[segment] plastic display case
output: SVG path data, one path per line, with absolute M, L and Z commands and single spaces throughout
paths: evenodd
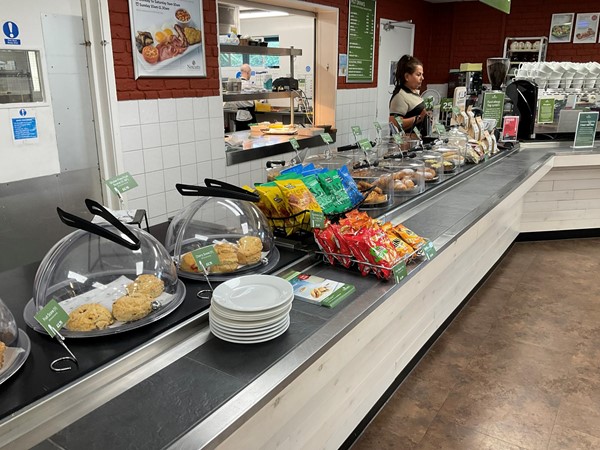
M 267 218 L 255 204 L 259 199 L 258 195 L 219 181 L 206 179 L 207 187 L 180 184 L 176 185 L 178 191 L 185 196 L 196 196 L 200 197 L 178 213 L 170 223 L 166 237 L 165 246 L 175 262 L 179 276 L 190 279 L 203 280 L 207 277 L 212 280 L 221 281 L 237 277 L 241 275 L 265 273 L 273 269 L 279 260 L 279 252 L 274 243 L 273 233 Z M 199 249 L 205 249 L 217 257 L 212 264 L 208 263 L 199 265 L 192 252 Z
M 380 165 L 392 173 L 393 183 L 394 195 L 399 196 L 406 196 L 417 195 L 425 190 L 425 166 L 424 162 L 416 158 L 411 159 L 387 159 L 382 161 Z
M 441 153 L 428 150 L 417 152 L 416 158 L 420 160 L 424 163 L 424 173 L 425 183 L 440 183 L 444 178 L 444 170 L 443 161 L 444 159 Z
M 463 155 L 461 150 L 457 147 L 449 145 L 445 143 L 441 143 L 433 147 L 432 151 L 436 152 L 442 156 L 443 160 L 443 170 L 445 175 L 450 175 L 458 173 L 462 171 L 462 168 L 465 162 L 465 158 Z
M 356 182 L 360 191 L 367 194 L 365 201 L 361 205 L 360 209 L 379 208 L 386 207 L 393 204 L 394 196 L 394 183 L 393 174 L 389 171 L 385 169 L 377 167 L 369 167 L 351 170 L 351 175 Z
M 161 243 L 148 233 L 137 227 L 130 227 L 120 222 L 101 205 L 88 199 L 86 205 L 90 212 L 103 220 L 90 222 L 58 209 L 59 217 L 65 224 L 79 229 L 66 236 L 54 245 L 41 262 L 34 280 L 33 297 L 25 308 L 24 317 L 27 324 L 37 332 L 47 333 L 33 316 L 54 299 L 70 315 L 69 320 L 60 332 L 64 337 L 90 337 L 120 333 L 146 325 L 160 319 L 175 310 L 185 298 L 185 286 L 178 278 L 175 266 L 170 256 Z M 130 312 L 121 314 L 123 308 Z
M 19 329 L 13 315 L 4 302 L 0 298 L 0 343 L 4 344 L 0 353 L 0 385 L 13 375 L 23 364 L 29 355 L 30 349 L 30 342 L 28 337 L 23 331 Z

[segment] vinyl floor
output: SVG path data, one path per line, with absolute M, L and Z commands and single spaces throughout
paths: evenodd
M 480 288 L 411 372 L 353 445 L 351 450 L 418 449 L 502 450 L 517 449 L 600 449 L 600 238 L 516 243 Z

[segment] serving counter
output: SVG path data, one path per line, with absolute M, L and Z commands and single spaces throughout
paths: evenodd
M 311 254 L 281 267 L 278 274 L 291 268 L 356 285 L 356 292 L 332 310 L 295 300 L 291 314 L 291 326 L 283 336 L 266 343 L 245 346 L 220 341 L 209 333 L 206 310 L 175 320 L 168 327 L 126 337 L 140 340 L 135 346 L 112 357 L 106 357 L 119 338 L 74 345 L 76 356 L 97 360 L 97 368 L 80 371 L 68 382 L 47 367 L 46 360 L 61 352 L 60 346 L 28 329 L 34 349 L 20 373 L 0 387 L 3 402 L 21 398 L 29 388 L 21 379 L 36 374 L 37 401 L 15 409 L 0 422 L 0 448 L 25 448 L 40 443 L 39 448 L 166 448 L 339 448 L 395 379 L 435 334 L 513 242 L 519 232 L 555 229 L 597 228 L 600 211 L 600 151 L 573 152 L 567 145 L 551 147 L 547 145 L 527 147 L 488 161 L 480 170 L 465 173 L 457 182 L 419 201 L 410 202 L 385 213 L 383 219 L 403 224 L 433 241 L 438 253 L 433 259 L 411 266 L 407 277 L 399 285 L 362 276 L 357 272 L 326 265 Z M 29 298 L 35 266 L 27 266 L 0 275 L 0 296 L 16 315 Z M 182 308 L 196 307 L 195 291 L 200 286 L 190 286 Z M 58 379 L 63 386 L 52 393 Z

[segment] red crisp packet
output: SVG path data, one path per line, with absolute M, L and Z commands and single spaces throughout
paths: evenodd
M 319 229 L 315 228 L 313 229 L 315 240 L 320 248 L 324 253 L 327 260 L 331 265 L 335 265 L 335 257 L 331 254 L 338 253 L 338 250 L 334 234 L 331 225 L 323 229 Z
M 352 262 L 352 258 L 353 254 L 351 248 L 348 244 L 347 235 L 343 228 L 338 225 L 331 225 L 331 227 L 335 237 L 335 241 L 337 245 L 337 252 L 341 255 L 347 255 L 345 256 L 336 256 L 336 258 L 343 266 L 347 268 L 351 266 Z
M 386 234 L 381 230 L 377 230 L 366 234 L 366 242 L 369 247 L 369 252 L 370 262 L 378 266 L 376 272 L 377 276 L 384 279 L 389 279 L 392 275 L 392 267 L 401 259 L 395 249 L 393 244 Z
M 365 276 L 371 272 L 372 268 L 363 262 L 370 262 L 368 255 L 367 244 L 365 243 L 365 239 L 364 232 L 361 231 L 356 234 L 351 235 L 349 234 L 345 235 L 351 251 L 356 261 L 358 261 L 358 267 L 362 275 Z

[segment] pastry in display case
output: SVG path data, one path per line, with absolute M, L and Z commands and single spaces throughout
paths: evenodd
M 393 204 L 394 198 L 394 179 L 392 173 L 385 169 L 377 167 L 367 167 L 352 170 L 351 175 L 360 191 L 364 193 L 368 193 L 360 208 L 377 208 L 386 207 Z
M 279 260 L 279 252 L 274 243 L 272 230 L 266 217 L 258 207 L 259 195 L 218 180 L 205 179 L 205 186 L 177 184 L 176 188 L 182 195 L 199 197 L 175 216 L 171 222 L 167 231 L 165 246 L 175 262 L 179 276 L 195 280 L 209 280 L 224 281 L 241 275 L 266 273 L 274 268 Z M 215 259 L 209 263 L 199 265 L 197 254 L 199 249 L 203 249 Z
M 26 305 L 24 315 L 26 323 L 37 332 L 47 333 L 34 316 L 54 299 L 68 315 L 68 320 L 61 334 L 65 337 L 83 338 L 115 334 L 145 326 L 162 318 L 174 311 L 185 298 L 185 286 L 178 278 L 175 266 L 169 254 L 160 242 L 144 230 L 123 224 L 101 205 L 95 201 L 86 199 L 87 209 L 98 218 L 91 222 L 57 208 L 58 214 L 63 223 L 78 229 L 56 243 L 43 259 L 35 276 L 32 299 Z
M 426 174 L 429 179 L 433 179 L 435 175 L 434 171 L 428 168 L 426 171 L 424 162 L 416 158 L 411 159 L 386 159 L 381 161 L 380 166 L 392 173 L 393 181 L 393 188 L 394 194 L 398 196 L 417 195 L 425 190 L 425 184 Z
M 0 384 L 1 384 L 15 374 L 20 367 L 25 363 L 30 351 L 30 342 L 27 335 L 24 331 L 19 329 L 13 315 L 4 302 L 0 298 Z
M 433 147 L 432 151 L 439 153 L 443 158 L 443 171 L 445 175 L 449 175 L 459 173 L 462 169 L 462 167 L 465 163 L 465 158 L 463 155 L 462 149 L 449 145 L 446 143 L 440 142 Z
M 425 183 L 439 183 L 443 181 L 444 177 L 444 167 L 443 163 L 444 159 L 441 153 L 429 150 L 425 150 L 417 153 L 416 158 L 424 163 L 424 173 Z

